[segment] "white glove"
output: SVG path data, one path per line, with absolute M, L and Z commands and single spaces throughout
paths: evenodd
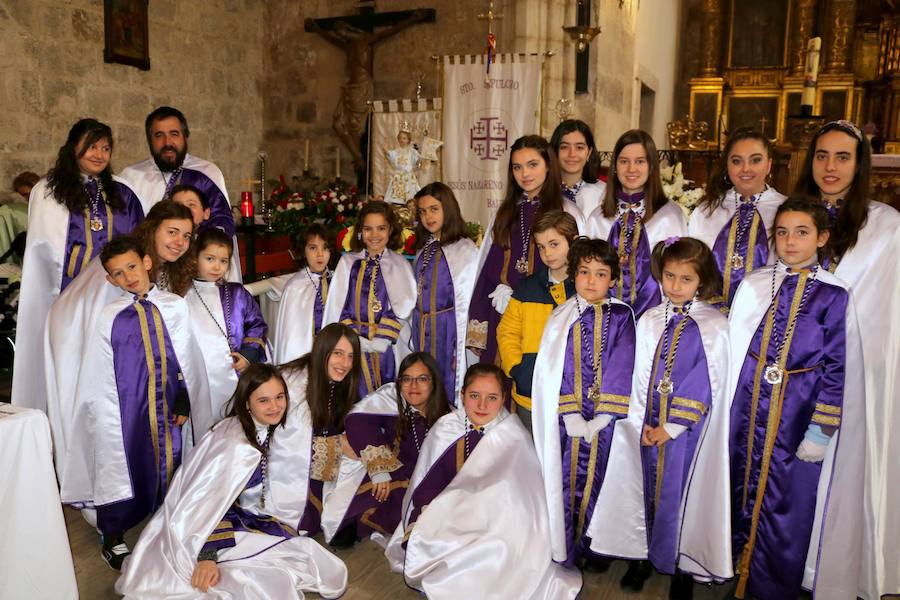
M 580 414 L 568 414 L 563 416 L 563 419 L 567 435 L 570 437 L 590 438 L 589 425 Z
M 502 283 L 497 285 L 494 291 L 488 295 L 494 308 L 498 313 L 503 314 L 505 311 L 508 305 L 513 292 L 512 288 Z
M 595 435 L 609 425 L 612 420 L 612 416 L 608 414 L 602 414 L 596 416 L 586 424 L 589 436 L 588 437 L 592 439 L 594 435 Z
M 383 353 L 389 348 L 390 342 L 386 339 L 382 338 L 378 338 L 370 340 L 365 338 L 360 338 L 360 346 L 363 353 Z
M 805 438 L 802 441 L 797 450 L 796 455 L 798 458 L 806 462 L 811 462 L 815 463 L 823 461 L 827 449 L 827 445 L 822 445 Z

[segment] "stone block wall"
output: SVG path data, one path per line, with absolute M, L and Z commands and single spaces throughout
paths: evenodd
M 102 0 L 0 0 L 0 159 L 0 198 L 11 197 L 10 183 L 15 174 L 25 169 L 44 174 L 52 165 L 72 123 L 88 115 L 111 125 L 115 139 L 113 166 L 116 171 L 149 155 L 143 125 L 146 115 L 157 105 L 168 104 L 183 110 L 191 128 L 189 152 L 216 162 L 224 173 L 232 202 L 236 203 L 242 180 L 253 173 L 262 130 L 262 46 L 264 5 L 257 0 L 205 0 L 201 3 L 176 0 L 152 0 L 149 4 L 150 71 L 103 62 L 104 32 Z

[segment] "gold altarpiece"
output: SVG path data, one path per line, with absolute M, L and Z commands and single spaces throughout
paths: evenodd
M 751 126 L 761 130 L 781 146 L 789 146 L 788 116 L 799 114 L 808 39 L 817 34 L 822 36 L 822 51 L 813 114 L 822 116 L 827 120 L 845 118 L 860 122 L 864 88 L 857 83 L 851 64 L 854 36 L 855 0 L 701 0 L 700 74 L 690 80 L 690 115 L 695 120 L 710 123 L 706 135 L 709 150 L 719 148 L 725 132 L 744 126 Z

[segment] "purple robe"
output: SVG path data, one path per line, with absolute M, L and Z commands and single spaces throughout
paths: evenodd
M 488 296 L 502 283 L 514 289 L 520 281 L 543 265 L 536 247 L 531 230 L 541 202 L 537 199 L 530 201 L 520 200 L 515 213 L 515 220 L 510 232 L 508 247 L 504 247 L 500 241 L 492 240 L 487 256 L 476 281 L 469 309 L 469 320 L 488 323 L 486 344 L 479 360 L 483 363 L 495 364 L 499 361 L 496 335 L 496 331 L 502 315 L 494 309 Z M 515 267 L 518 260 L 524 257 L 528 260 L 528 271 L 523 274 L 518 272 Z M 523 240 L 527 240 L 527 248 L 523 244 Z M 524 232 L 521 226 L 524 222 Z
M 811 424 L 834 428 L 839 427 L 844 393 L 846 332 L 845 322 L 849 299 L 847 290 L 821 281 L 810 281 L 807 271 L 792 271 L 783 281 L 770 308 L 757 328 L 745 357 L 731 357 L 743 361 L 731 410 L 730 446 L 732 494 L 732 529 L 734 556 L 737 561 L 736 573 L 740 576 L 738 589 L 762 598 L 796 597 L 800 592 L 817 500 L 817 488 L 823 463 L 806 462 L 796 457 L 797 450 Z M 784 370 L 783 383 L 772 385 L 764 377 L 765 366 L 776 362 L 778 341 L 773 340 L 773 328 L 783 338 L 788 322 L 796 317 L 794 333 L 784 342 L 785 354 L 780 365 Z M 797 317 L 802 295 L 808 286 L 807 296 Z
M 348 414 L 345 421 L 347 439 L 356 454 L 362 457 L 367 448 L 385 447 L 394 454 L 394 460 L 383 466 L 386 470 L 390 469 L 390 492 L 386 501 L 378 502 L 371 493 L 372 485 L 369 473 L 365 474 L 338 530 L 342 528 L 353 519 L 357 519 L 357 537 L 364 539 L 376 531 L 389 538 L 401 520 L 403 498 L 409 485 L 409 480 L 415 467 L 421 446 L 428 431 L 424 417 L 413 409 L 411 426 L 399 440 L 399 445 L 395 444 L 397 415 L 391 415 L 356 412 Z M 367 463 L 367 470 L 373 466 Z
M 393 346 L 399 335 L 402 326 L 393 311 L 382 271 L 379 267 L 374 282 L 372 276 L 378 261 L 374 259 L 360 259 L 355 261 L 350 268 L 347 296 L 340 315 L 340 321 L 353 329 L 363 339 L 387 339 Z M 364 397 L 385 384 L 394 381 L 396 377 L 396 367 L 393 349 L 389 347 L 384 353 L 364 352 L 362 358 L 362 376 L 360 380 L 360 397 Z M 375 297 L 381 305 L 381 310 L 376 312 L 370 304 L 370 295 L 373 290 Z
M 715 261 L 723 278 L 722 304 L 716 306 L 726 313 L 732 302 L 737 288 L 748 272 L 767 264 L 769 253 L 769 242 L 764 221 L 756 207 L 758 196 L 749 200 L 741 200 L 738 210 L 720 231 L 712 249 Z M 735 266 L 732 261 L 733 254 L 741 257 L 742 263 L 740 267 Z M 752 238 L 753 246 L 749 245 Z
M 144 217 L 141 202 L 127 185 L 113 181 L 124 204 L 124 208 L 115 211 L 105 202 L 105 194 L 100 197 L 97 216 L 104 226 L 100 231 L 92 231 L 90 225 L 92 217 L 90 208 L 86 208 L 80 213 L 69 211 L 69 216 L 65 246 L 62 276 L 60 284 L 60 294 L 86 268 L 91 259 L 98 255 L 104 246 L 115 237 L 130 234 L 137 225 L 142 222 Z M 94 197 L 97 191 L 97 181 L 89 178 L 84 184 L 89 196 Z
M 191 185 L 199 189 L 205 194 L 209 201 L 210 217 L 200 225 L 200 229 L 217 228 L 223 231 L 232 238 L 235 234 L 235 223 L 230 204 L 227 198 L 219 187 L 205 174 L 197 170 L 181 167 L 175 171 L 169 179 L 162 199 L 147 198 L 152 203 L 169 198 L 171 189 L 177 185 Z
M 428 472 L 412 493 L 410 503 L 413 507 L 408 522 L 402 546 L 406 549 L 406 541 L 421 513 L 450 483 L 463 467 L 465 461 L 469 458 L 484 434 L 480 429 L 473 427 L 448 447 L 440 457 L 432 465 Z
M 219 551 L 227 548 L 236 546 L 235 532 L 253 532 L 266 534 L 287 539 L 299 536 L 298 531 L 270 516 L 253 513 L 241 507 L 237 499 L 223 516 L 212 532 L 201 550 L 203 552 L 214 550 Z M 262 485 L 263 480 L 262 467 L 261 461 L 243 489 L 248 490 Z
M 268 328 L 256 299 L 239 283 L 227 282 L 219 286 L 219 294 L 228 328 L 229 337 L 228 342 L 230 347 L 240 351 L 250 362 L 265 362 L 266 352 L 266 336 Z
M 305 531 L 307 535 L 311 537 L 320 531 L 324 496 L 324 481 L 315 477 L 311 470 L 310 474 L 307 503 L 297 530 Z M 338 437 L 345 432 L 342 424 L 332 422 L 328 427 L 321 429 L 313 429 L 312 448 L 310 455 L 312 462 L 316 457 L 317 438 L 335 438 L 335 451 L 339 453 L 342 449 Z
M 603 304 L 604 319 L 609 319 L 607 332 L 596 326 L 594 306 L 585 307 L 580 319 L 576 319 L 568 332 L 560 390 L 558 416 L 563 478 L 562 489 L 564 504 L 567 551 L 565 565 L 572 566 L 577 556 L 591 556 L 590 539 L 586 534 L 604 478 L 616 420 L 627 416 L 630 398 L 635 349 L 635 328 L 631 310 L 620 304 Z M 613 417 L 613 421 L 590 440 L 578 437 L 571 438 L 567 435 L 563 417 L 568 414 L 580 414 L 587 422 L 599 415 L 606 414 Z M 587 395 L 594 381 L 596 351 L 604 332 L 607 336 L 602 345 L 599 380 L 601 396 L 596 403 Z
M 455 406 L 455 395 L 457 344 L 456 314 L 454 286 L 448 262 L 440 248 L 440 243 L 435 241 L 425 247 L 417 259 L 414 269 L 417 280 L 418 297 L 412 316 L 412 346 L 414 351 L 423 351 L 429 353 L 437 362 L 444 385 L 451 403 Z
M 635 321 L 648 309 L 658 305 L 661 299 L 659 287 L 652 275 L 650 264 L 652 249 L 645 229 L 645 225 L 640 208 L 645 200 L 643 191 L 630 195 L 620 191 L 616 196 L 621 207 L 607 239 L 619 255 L 621 274 L 609 294 L 632 306 Z
M 648 558 L 660 573 L 674 574 L 678 557 L 682 506 L 692 463 L 712 399 L 707 361 L 699 328 L 693 319 L 685 317 L 680 309 L 676 309 L 666 328 L 666 334 L 659 340 L 652 365 L 650 388 L 646 391 L 648 399 L 644 425 L 654 427 L 669 423 L 688 427 L 677 438 L 669 440 L 661 447 L 641 446 L 647 528 L 649 541 Z M 667 359 L 673 361 L 669 378 L 673 385 L 672 391 L 661 395 L 657 388 L 665 373 Z
M 111 332 L 111 341 L 125 452 L 133 493 L 132 499 L 97 507 L 98 527 L 105 533 L 119 534 L 138 524 L 161 504 L 173 475 L 181 460 L 181 428 L 173 423 L 176 398 L 187 396 L 187 391 L 168 331 L 156 306 L 147 299 L 141 299 L 120 312 L 114 319 Z

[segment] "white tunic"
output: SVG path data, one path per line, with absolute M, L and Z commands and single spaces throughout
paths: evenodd
M 566 210 L 576 218 L 579 233 L 590 238 L 599 237 L 597 230 L 599 222 L 602 218 L 602 205 L 606 190 L 606 183 L 599 179 L 595 184 L 584 182 L 577 192 L 574 205 L 567 198 L 565 202 Z

